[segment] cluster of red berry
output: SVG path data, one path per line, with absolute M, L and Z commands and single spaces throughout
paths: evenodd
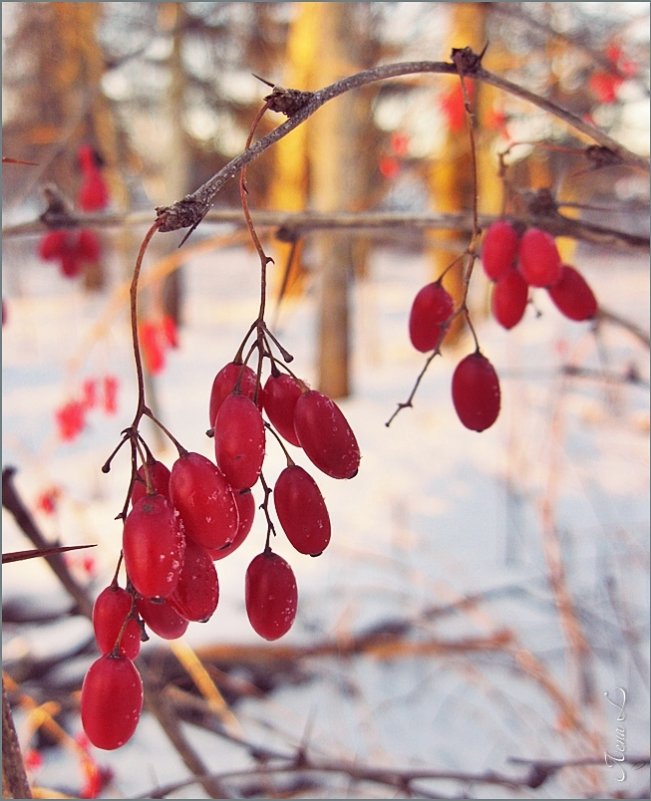
M 41 238 L 38 249 L 39 255 L 43 260 L 58 262 L 60 273 L 67 278 L 73 278 L 82 273 L 86 265 L 95 263 L 101 258 L 101 245 L 97 234 L 88 228 L 68 227 L 48 231 Z M 106 208 L 109 202 L 108 188 L 101 173 L 101 160 L 95 150 L 86 144 L 79 148 L 78 159 L 82 174 L 82 182 L 79 189 L 77 200 L 80 209 L 87 212 L 102 210 Z
M 86 425 L 88 411 L 101 407 L 104 413 L 108 415 L 114 414 L 117 408 L 117 394 L 119 386 L 118 379 L 111 375 L 106 375 L 100 379 L 88 378 L 83 383 L 80 396 L 69 400 L 55 411 L 55 417 L 58 435 L 62 441 L 72 441 L 83 431 Z
M 68 278 L 74 278 L 82 272 L 86 264 L 97 262 L 101 254 L 101 248 L 98 236 L 94 231 L 86 228 L 67 228 L 53 230 L 44 234 L 39 243 L 39 255 L 43 260 L 58 262 L 59 269 L 62 275 Z
M 302 554 L 318 556 L 330 541 L 330 521 L 325 502 L 314 479 L 290 458 L 283 440 L 301 448 L 310 461 L 329 476 L 342 479 L 356 475 L 361 457 L 357 441 L 343 413 L 333 401 L 287 373 L 280 373 L 275 364 L 263 388 L 258 375 L 244 363 L 230 362 L 215 375 L 208 406 L 216 460 L 182 449 L 171 469 L 151 456 L 140 466 L 132 483 L 130 498 L 132 506 L 123 523 L 123 554 L 128 587 L 118 587 L 117 579 L 100 593 L 94 605 L 93 622 L 98 647 L 103 655 L 90 666 L 82 687 L 81 714 L 85 732 L 96 746 L 107 749 L 119 748 L 135 731 L 143 702 L 142 681 L 132 660 L 137 656 L 145 626 L 168 640 L 181 636 L 191 621 L 206 622 L 213 614 L 219 601 L 219 585 L 215 562 L 233 553 L 247 537 L 254 519 L 255 503 L 251 489 L 259 480 L 266 494 L 262 505 L 268 522 L 267 545 L 249 564 L 245 578 L 245 608 L 253 629 L 267 641 L 283 636 L 294 623 L 298 599 L 296 577 L 287 561 L 272 551 L 269 542 L 273 528 L 266 500 L 272 494 L 277 518 L 291 545 Z M 267 429 L 273 432 L 288 459 L 271 492 L 262 474 Z
M 518 324 L 524 315 L 529 299 L 529 288 L 545 288 L 556 307 L 570 320 L 581 321 L 593 318 L 597 312 L 597 302 L 590 287 L 580 272 L 570 265 L 563 264 L 554 238 L 546 232 L 532 227 L 521 233 L 507 220 L 498 220 L 489 227 L 484 237 L 481 258 L 484 270 L 494 284 L 492 295 L 492 314 L 499 324 L 508 330 Z M 493 365 L 477 348 L 457 365 L 452 378 L 452 396 L 454 407 L 462 424 L 471 430 L 482 431 L 491 426 L 499 415 L 501 398 L 499 380 Z M 409 334 L 413 347 L 422 352 L 435 351 L 440 347 L 455 313 L 455 301 L 439 280 L 426 285 L 417 294 L 412 304 L 409 320 Z

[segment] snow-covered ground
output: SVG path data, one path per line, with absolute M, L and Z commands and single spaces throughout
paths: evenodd
M 508 757 L 567 760 L 614 751 L 616 726 L 624 726 L 627 755 L 648 754 L 649 474 L 648 353 L 631 334 L 608 324 L 595 339 L 589 325 L 566 322 L 540 290 L 523 323 L 509 333 L 478 312 L 475 319 L 483 353 L 493 361 L 502 381 L 502 411 L 496 426 L 480 435 L 463 429 L 453 412 L 449 386 L 455 363 L 472 348 L 469 339 L 432 362 L 411 409 L 403 410 L 388 429 L 384 424 L 398 402 L 406 399 L 424 359 L 408 344 L 406 321 L 413 294 L 432 277 L 428 258 L 388 247 L 374 252 L 368 279 L 353 289 L 353 396 L 340 404 L 358 436 L 363 458 L 358 477 L 344 483 L 315 474 L 330 510 L 333 532 L 330 546 L 318 560 L 296 554 L 278 537 L 273 547 L 295 567 L 300 595 L 297 623 L 282 642 L 301 645 L 354 634 L 391 620 L 414 621 L 408 642 L 452 641 L 505 633 L 505 645 L 494 650 L 433 652 L 308 660 L 311 680 L 237 703 L 234 711 L 246 740 L 289 749 L 304 739 L 312 754 L 384 767 L 520 774 Z M 114 519 L 124 501 L 129 468 L 127 452 L 118 455 L 108 476 L 99 469 L 133 418 L 135 386 L 126 315 L 107 312 L 120 268 L 116 264 L 109 289 L 94 297 L 33 258 L 35 239 L 6 242 L 3 292 L 9 317 L 3 332 L 3 464 L 17 466 L 16 485 L 30 504 L 52 484 L 62 489 L 56 515 L 35 514 L 46 532 L 66 544 L 97 543 L 95 593 L 109 580 L 119 552 L 120 526 Z M 191 258 L 184 268 L 186 300 L 180 350 L 169 352 L 166 370 L 154 381 L 161 418 L 186 448 L 212 455 L 212 442 L 206 438 L 208 397 L 214 373 L 233 356 L 258 307 L 258 261 L 250 251 L 230 249 Z M 118 752 L 96 754 L 116 774 L 104 797 L 131 798 L 188 774 L 155 721 L 145 713 L 134 739 Z M 575 259 L 605 307 L 649 329 L 649 275 L 647 258 L 579 249 Z M 260 642 L 247 623 L 243 605 L 243 575 L 249 560 L 264 547 L 265 527 L 260 513 L 248 540 L 233 556 L 217 564 L 221 588 L 220 606 L 209 624 L 192 624 L 185 639 L 192 645 Z M 113 417 L 94 411 L 77 441 L 58 442 L 53 411 L 78 391 L 84 378 L 110 373 L 120 378 L 119 409 Z M 649 772 L 627 766 L 625 783 L 617 783 L 618 769 L 602 765 L 589 772 L 568 767 L 529 796 L 566 799 L 645 791 Z M 314 382 L 316 285 L 302 301 L 288 303 L 281 312 L 277 334 L 294 357 L 293 370 Z M 65 619 L 52 627 L 9 627 L 3 641 L 7 669 L 27 649 L 42 655 L 80 641 L 90 630 L 86 621 Z M 4 567 L 3 600 L 22 597 L 46 608 L 61 602 L 61 591 L 40 560 Z M 186 734 L 215 772 L 250 765 L 246 751 L 187 724 Z M 549 573 L 555 547 L 587 651 L 580 659 L 556 604 Z M 74 786 L 69 758 L 48 750 L 37 780 L 45 786 Z M 420 783 L 445 796 L 518 797 L 503 787 L 440 782 Z M 634 365 L 647 386 L 563 376 L 558 368 L 565 363 L 621 376 Z M 329 797 L 386 797 L 392 790 L 335 777 L 324 779 Z M 3 551 L 30 547 L 3 509 Z M 426 616 L 425 612 L 485 592 L 475 605 L 453 613 Z M 270 440 L 264 469 L 268 481 L 283 467 L 282 455 Z M 608 702 L 621 686 L 627 692 L 626 723 L 617 723 L 617 710 Z M 487 285 L 477 270 L 473 295 L 481 309 Z M 60 670 L 82 677 L 87 660 L 72 660 Z M 195 784 L 174 797 L 203 797 Z M 175 456 L 170 448 L 156 451 L 170 464 Z M 99 320 L 109 323 L 97 338 L 91 334 Z M 72 734 L 79 731 L 79 719 L 68 719 Z M 143 649 L 162 647 L 156 636 Z M 579 720 L 566 719 L 572 707 Z

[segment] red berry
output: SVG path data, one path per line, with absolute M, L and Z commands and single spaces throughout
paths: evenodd
M 357 473 L 360 461 L 360 453 L 358 443 L 352 430 L 341 410 L 331 399 L 314 389 L 303 393 L 296 403 L 294 419 L 295 431 L 300 444 L 308 457 L 318 468 L 331 477 L 340 479 L 351 478 Z
M 561 272 L 561 259 L 554 238 L 546 232 L 536 228 L 530 228 L 523 235 L 520 244 L 518 265 L 524 279 L 530 286 L 539 287 L 546 287 L 554 285 L 560 278 Z
M 465 427 L 477 431 L 482 431 L 490 427 L 498 417 L 500 409 L 500 390 L 499 381 L 495 370 L 489 360 L 480 353 L 476 352 L 465 357 L 457 366 L 453 375 L 452 384 L 452 394 L 454 406 L 460 420 Z
M 189 621 L 183 617 L 164 599 L 153 599 L 139 598 L 137 602 L 138 612 L 148 627 L 162 638 L 170 640 L 176 639 L 183 635 L 188 627 Z
M 216 462 L 233 488 L 244 489 L 252 487 L 259 477 L 265 453 L 265 433 L 263 420 L 259 409 L 251 399 L 239 393 L 232 393 L 224 400 L 217 413 L 214 423 L 214 439 Z
M 213 560 L 220 560 L 229 555 L 239 547 L 244 541 L 248 535 L 251 529 L 255 513 L 255 501 L 252 493 L 249 489 L 243 491 L 234 493 L 235 500 L 239 514 L 239 523 L 237 532 L 234 538 L 228 545 L 215 549 L 208 549 Z
M 322 495 L 314 479 L 299 465 L 292 465 L 285 468 L 280 474 L 274 487 L 273 496 L 275 508 L 281 525 L 291 544 L 300 553 L 316 556 L 322 553 L 330 541 L 331 529 L 328 511 Z
M 211 391 L 209 409 L 209 426 L 214 426 L 216 414 L 226 397 L 236 390 L 253 400 L 255 396 L 257 384 L 257 376 L 248 366 L 241 364 L 229 363 L 220 370 L 215 377 Z M 262 393 L 260 387 L 256 400 L 258 407 L 262 408 Z
M 264 409 L 271 423 L 280 435 L 291 444 L 299 446 L 299 442 L 294 429 L 294 414 L 296 403 L 304 390 L 304 385 L 291 376 L 286 374 L 272 375 L 267 380 L 264 387 Z
M 94 603 L 92 619 L 95 637 L 99 650 L 103 653 L 107 653 L 113 650 L 125 622 L 132 611 L 133 597 L 128 591 L 117 586 L 110 585 L 100 593 Z M 131 659 L 135 658 L 140 650 L 141 636 L 141 629 L 136 618 L 132 617 L 127 623 L 122 636 L 119 649 L 120 653 Z
M 518 235 L 511 223 L 505 220 L 498 220 L 490 225 L 484 236 L 481 252 L 481 260 L 486 275 L 493 281 L 497 280 L 511 269 L 515 262 L 518 253 L 519 241 Z
M 526 309 L 528 298 L 528 286 L 518 270 L 511 269 L 499 278 L 494 285 L 492 296 L 492 309 L 493 315 L 499 324 L 507 329 L 511 329 L 520 322 Z
M 112 414 L 116 412 L 117 408 L 117 393 L 119 385 L 118 378 L 108 375 L 103 378 L 104 400 L 104 411 L 108 414 Z
M 110 750 L 118 748 L 127 742 L 134 733 L 138 723 L 143 703 L 143 692 L 142 681 L 136 668 L 131 660 L 121 655 L 105 654 L 93 663 L 86 674 L 82 687 L 80 704 L 82 725 L 87 736 L 93 745 L 99 748 Z
M 68 278 L 74 278 L 82 272 L 83 266 L 82 261 L 76 252 L 67 252 L 67 251 L 62 254 L 59 265 L 59 269 L 62 275 Z
M 158 326 L 153 321 L 143 321 L 139 327 L 139 337 L 145 364 L 147 371 L 153 375 L 161 372 L 165 365 L 165 357 L 162 340 Z
M 84 211 L 95 211 L 105 209 L 109 201 L 109 197 L 108 190 L 103 178 L 96 167 L 87 170 L 77 198 L 79 207 Z
M 147 469 L 152 487 L 152 491 L 169 499 L 169 490 L 170 470 L 160 461 L 153 459 L 147 462 Z M 136 478 L 133 483 L 131 498 L 134 505 L 139 500 L 147 494 L 145 471 L 145 466 L 141 465 L 137 472 Z
M 409 320 L 409 335 L 413 346 L 420 352 L 427 352 L 436 348 L 440 343 L 445 333 L 445 324 L 449 321 L 454 309 L 454 302 L 452 297 L 439 282 L 433 282 L 423 287 L 416 295 L 412 304 Z
M 290 630 L 296 615 L 298 598 L 296 581 L 292 569 L 284 559 L 270 550 L 266 550 L 254 558 L 247 568 L 245 580 L 245 604 L 248 618 L 254 630 L 262 637 L 268 640 L 278 639 Z
M 146 495 L 135 503 L 132 510 L 126 517 L 123 533 L 123 549 L 126 571 L 136 590 L 145 597 L 167 597 L 172 593 L 176 586 L 182 568 L 185 545 L 185 540 L 174 509 L 166 498 L 159 494 Z
M 78 233 L 76 248 L 76 252 L 86 261 L 94 262 L 98 260 L 101 254 L 101 247 L 99 239 L 96 233 L 89 229 L 81 229 Z
M 554 303 L 563 315 L 574 321 L 583 321 L 594 317 L 598 309 L 597 301 L 590 287 L 582 275 L 574 268 L 568 265 L 563 265 L 560 280 L 552 287 L 548 288 L 549 295 Z
M 170 497 L 174 508 L 178 510 L 183 522 L 186 536 L 199 545 L 207 549 L 219 548 L 230 543 L 237 534 L 239 522 L 239 514 L 232 489 L 221 471 L 209 459 L 198 453 L 187 452 L 177 459 L 172 468 L 170 478 Z
M 39 254 L 42 259 L 47 260 L 58 258 L 63 254 L 66 249 L 67 231 L 63 229 L 47 231 L 39 242 Z
M 191 621 L 205 622 L 210 618 L 216 609 L 219 597 L 219 587 L 217 573 L 211 557 L 207 550 L 189 540 L 186 545 L 183 567 L 175 589 L 168 599 L 171 606 L 183 617 Z

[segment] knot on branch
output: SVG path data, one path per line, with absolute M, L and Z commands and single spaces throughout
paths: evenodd
M 47 206 L 44 212 L 39 216 L 39 220 L 45 224 L 48 228 L 70 228 L 78 226 L 78 220 L 72 212 L 69 203 L 55 184 L 48 184 L 43 187 L 42 192 Z
M 598 169 L 610 166 L 618 165 L 623 163 L 623 159 L 609 147 L 598 145 L 590 145 L 585 150 L 585 156 L 591 164 L 593 169 Z
M 170 206 L 164 207 L 156 207 L 156 220 L 159 232 L 170 232 L 191 226 L 193 229 L 197 227 L 209 210 L 209 205 L 204 201 L 198 198 L 194 195 L 186 195 L 184 198 Z
M 526 203 L 529 214 L 539 217 L 551 217 L 558 216 L 558 206 L 553 195 L 548 188 L 542 188 L 533 193 L 528 193 L 526 197 Z
M 273 86 L 272 93 L 268 95 L 264 98 L 268 108 L 272 111 L 284 114 L 289 118 L 293 116 L 309 102 L 315 94 L 313 92 L 288 89 L 278 86 Z
M 463 48 L 453 48 L 451 52 L 451 59 L 457 68 L 457 71 L 463 74 L 472 74 L 478 72 L 481 68 L 481 63 L 488 46 L 487 43 L 479 54 L 475 53 L 471 48 L 467 46 Z

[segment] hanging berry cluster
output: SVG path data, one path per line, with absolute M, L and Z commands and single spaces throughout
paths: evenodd
M 488 228 L 483 240 L 481 259 L 484 271 L 493 284 L 491 300 L 492 315 L 500 325 L 509 331 L 523 319 L 531 289 L 544 288 L 555 305 L 564 316 L 574 321 L 586 321 L 596 316 L 598 308 L 594 294 L 584 277 L 572 266 L 563 263 L 555 240 L 549 233 L 534 227 L 523 230 L 506 220 L 498 220 Z M 462 424 L 470 430 L 482 431 L 492 426 L 499 416 L 501 397 L 498 375 L 492 364 L 481 352 L 475 336 L 476 350 L 458 362 L 452 377 L 452 399 L 455 410 Z M 420 352 L 438 352 L 453 319 L 465 306 L 455 310 L 454 300 L 439 279 L 423 287 L 415 296 L 409 316 L 409 334 L 412 345 Z
M 135 733 L 143 703 L 143 683 L 134 662 L 148 628 L 167 640 L 182 636 L 191 621 L 207 622 L 219 604 L 219 583 L 215 563 L 231 555 L 250 534 L 257 506 L 253 491 L 261 490 L 260 505 L 266 524 L 266 542 L 245 570 L 244 587 L 246 615 L 256 634 L 273 641 L 290 631 L 298 609 L 297 581 L 289 563 L 272 549 L 272 537 L 277 535 L 269 500 L 289 544 L 302 555 L 319 556 L 330 542 L 331 524 L 325 501 L 314 478 L 292 458 L 287 447 L 299 448 L 309 461 L 330 478 L 351 479 L 359 470 L 360 452 L 356 437 L 341 410 L 328 396 L 310 388 L 286 366 L 293 360 L 264 323 L 268 258 L 263 251 L 249 215 L 243 171 L 240 182 L 243 211 L 261 262 L 260 309 L 232 361 L 222 367 L 214 377 L 208 405 L 210 434 L 214 439 L 214 460 L 182 446 L 146 406 L 136 298 L 138 278 L 144 252 L 158 227 L 154 223 L 141 246 L 131 286 L 131 323 L 139 393 L 135 419 L 102 469 L 107 472 L 115 455 L 126 442 L 130 442 L 132 470 L 126 502 L 120 517 L 123 521 L 122 552 L 112 583 L 101 592 L 94 605 L 93 622 L 97 645 L 102 654 L 89 668 L 81 690 L 81 719 L 89 740 L 99 748 L 116 749 Z M 170 467 L 155 459 L 139 431 L 141 418 L 148 417 L 171 439 L 179 456 Z M 262 472 L 269 433 L 288 462 L 271 486 Z M 122 563 L 126 574 L 125 586 L 120 586 L 118 578 Z
M 54 229 L 43 234 L 38 246 L 38 252 L 41 259 L 57 263 L 61 275 L 67 278 L 75 278 L 83 272 L 87 266 L 97 263 L 101 257 L 101 244 L 98 236 L 93 229 L 77 227 L 71 219 L 68 226 Z M 81 171 L 81 182 L 77 197 L 78 208 L 85 212 L 99 211 L 108 208 L 109 196 L 107 185 L 101 171 L 103 162 L 97 151 L 87 145 L 82 145 L 77 152 L 78 164 Z

